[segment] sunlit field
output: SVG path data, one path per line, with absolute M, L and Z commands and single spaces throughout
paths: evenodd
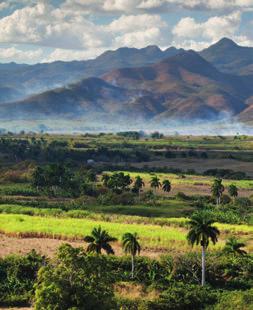
M 10 236 L 29 237 L 48 237 L 65 240 L 80 240 L 92 230 L 95 226 L 100 226 L 107 230 L 110 234 L 116 237 L 120 240 L 123 234 L 127 232 L 137 232 L 144 247 L 151 248 L 161 248 L 165 249 L 172 248 L 176 249 L 181 252 L 180 247 L 184 250 L 190 249 L 186 240 L 187 227 L 186 226 L 187 220 L 183 218 L 181 219 L 169 219 L 162 225 L 152 225 L 148 223 L 141 223 L 141 218 L 139 219 L 140 223 L 130 223 L 131 217 L 124 218 L 119 217 L 111 222 L 109 218 L 105 221 L 86 219 L 60 218 L 44 217 L 20 215 L 0 214 L 0 231 Z M 253 232 L 253 226 L 241 225 L 217 224 L 217 227 L 222 231 L 221 239 L 223 239 L 229 234 L 243 237 L 247 239 Z M 132 222 L 135 222 L 137 219 L 133 217 Z M 223 242 L 222 242 L 218 246 L 219 248 Z

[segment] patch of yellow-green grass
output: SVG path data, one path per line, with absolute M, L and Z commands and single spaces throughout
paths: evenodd
M 147 223 L 131 223 L 123 222 L 123 218 L 118 223 L 116 218 L 114 222 L 91 219 L 56 218 L 9 214 L 0 214 L 0 231 L 10 236 L 31 237 L 44 237 L 64 239 L 82 239 L 85 235 L 89 234 L 94 227 L 100 226 L 108 231 L 113 236 L 121 240 L 122 235 L 127 232 L 137 232 L 140 237 L 141 245 L 146 248 L 167 249 L 174 251 L 189 251 L 190 249 L 186 239 L 187 229 L 184 225 L 189 221 L 185 218 L 167 219 L 168 223 L 171 221 L 172 225 L 154 225 Z M 215 248 L 219 248 L 223 246 L 224 242 L 228 235 L 235 234 L 240 238 L 246 236 L 253 235 L 253 226 L 224 224 L 217 223 L 215 224 L 221 232 L 220 240 Z
M 172 186 L 175 185 L 206 185 L 211 187 L 212 184 L 215 178 L 215 177 L 210 176 L 190 175 L 185 175 L 182 177 L 181 175 L 170 173 L 152 173 L 134 172 L 122 171 L 126 174 L 128 174 L 133 178 L 134 178 L 139 175 L 139 176 L 143 178 L 146 187 L 148 187 L 152 176 L 156 175 L 160 180 L 161 181 L 168 179 L 171 181 Z M 233 183 L 234 184 L 240 189 L 252 189 L 253 187 L 253 180 L 225 180 L 224 178 L 223 182 L 224 186 L 228 186 Z
M 144 246 L 159 247 L 166 247 L 166 244 L 170 242 L 184 242 L 185 240 L 186 231 L 182 228 L 176 227 L 164 227 L 156 225 L 134 224 L 116 223 L 101 221 L 96 221 L 88 219 L 82 219 L 42 217 L 21 215 L 5 214 L 0 214 L 0 231 L 10 235 L 19 235 L 25 237 L 41 237 L 70 238 L 81 238 L 90 233 L 93 228 L 100 225 L 112 235 L 120 240 L 123 234 L 127 232 L 137 232 L 141 239 Z

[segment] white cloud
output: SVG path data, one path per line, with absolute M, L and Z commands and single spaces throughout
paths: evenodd
M 122 16 L 108 24 L 102 25 L 98 25 L 91 21 L 81 11 L 71 11 L 60 8 L 55 8 L 47 3 L 40 3 L 31 7 L 27 7 L 17 10 L 9 16 L 5 17 L 0 20 L 0 43 L 26 43 L 63 49 L 74 49 L 87 50 L 107 48 L 116 48 L 123 44 L 128 44 L 142 46 L 150 44 L 157 44 L 161 42 L 161 29 L 167 26 L 159 15 L 153 15 L 145 14 Z
M 43 52 L 42 49 L 30 50 L 21 50 L 15 47 L 11 47 L 7 48 L 0 48 L 0 56 L 1 62 L 10 62 L 14 61 L 20 63 L 35 63 L 40 61 L 42 56 L 43 56 Z
M 1 3 L 0 4 L 0 11 L 1 11 L 9 7 L 10 4 L 7 2 L 3 2 Z
M 119 13 L 138 13 L 138 11 L 143 12 L 156 12 L 158 9 L 162 12 L 169 12 L 173 9 L 181 9 L 183 8 L 191 10 L 222 10 L 229 9 L 229 10 L 253 8 L 253 0 L 66 0 L 63 6 L 70 9 L 74 9 L 76 8 L 81 9 L 87 12 L 99 12 L 112 13 L 110 12 Z
M 115 20 L 109 25 L 108 26 L 108 30 L 115 32 L 130 32 L 143 30 L 147 30 L 151 28 L 159 28 L 159 29 L 166 26 L 166 24 L 161 18 L 159 15 L 153 15 L 143 14 L 141 15 L 123 15 L 119 18 Z
M 178 48 L 182 48 L 187 50 L 191 49 L 196 51 L 200 51 L 206 48 L 210 45 L 210 42 L 204 41 L 197 41 L 189 39 L 190 40 L 176 41 L 178 40 L 172 41 L 172 46 L 174 46 Z
M 134 15 L 122 16 L 118 19 L 113 21 L 112 23 L 108 25 L 107 30 L 108 31 L 115 34 L 115 36 L 112 42 L 112 46 L 116 48 L 121 46 L 138 47 L 144 47 L 151 44 L 155 44 L 159 45 L 164 43 L 164 39 L 165 37 L 163 32 L 167 25 L 161 18 L 159 15 L 153 15 L 144 14 L 140 15 Z
M 40 60 L 46 61 L 82 59 L 93 58 L 105 50 L 118 48 L 124 46 L 135 47 L 139 48 L 154 44 L 164 47 L 174 45 L 178 47 L 189 48 L 199 50 L 207 46 L 225 36 L 230 37 L 240 44 L 245 45 L 253 45 L 250 30 L 247 36 L 240 27 L 243 10 L 253 8 L 253 0 L 67 0 L 57 7 L 52 5 L 52 0 L 10 0 L 0 2 L 0 11 L 8 2 L 11 6 L 23 3 L 24 7 L 16 10 L 0 20 L 0 43 L 15 44 L 27 44 L 55 49 L 46 58 L 43 53 Z M 205 21 L 198 22 L 197 18 L 187 17 L 183 18 L 171 29 L 162 17 L 162 12 L 172 12 L 175 16 L 175 9 L 187 8 L 191 10 L 216 10 L 214 15 Z M 30 50 L 31 54 L 26 57 L 21 47 L 19 54 L 16 50 L 17 59 L 23 59 L 36 58 L 34 49 Z M 110 18 L 101 19 L 104 23 L 97 23 L 93 16 L 98 17 L 103 13 L 109 14 Z M 9 50 L 10 55 L 15 54 L 13 50 Z M 2 54 L 8 55 L 1 49 Z M 221 13 L 224 9 L 227 13 Z M 237 9 L 231 12 L 232 9 Z
M 239 28 L 241 20 L 241 12 L 235 12 L 231 14 L 226 16 L 215 16 L 210 18 L 204 22 L 198 22 L 193 18 L 189 17 L 183 18 L 173 28 L 172 32 L 175 37 L 182 38 L 204 40 L 211 40 L 211 42 L 216 41 L 223 37 L 231 37 L 235 35 Z
M 74 50 L 64 49 L 56 49 L 52 52 L 46 57 L 41 60 L 41 62 L 52 62 L 60 60 L 63 61 L 82 60 L 90 59 L 94 58 L 98 56 L 103 52 L 106 50 L 102 49 L 92 49 L 85 51 Z

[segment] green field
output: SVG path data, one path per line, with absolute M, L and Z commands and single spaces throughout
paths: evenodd
M 4 214 L 0 214 L 0 231 L 7 234 L 24 237 L 48 237 L 64 239 L 82 239 L 83 236 L 89 234 L 93 227 L 101 225 L 105 229 L 112 235 L 116 237 L 120 240 L 122 236 L 125 232 L 137 232 L 139 235 L 144 246 L 154 248 L 168 248 L 173 247 L 173 242 L 175 248 L 182 246 L 187 246 L 185 237 L 186 236 L 187 229 L 179 226 L 185 223 L 186 219 L 168 219 L 168 222 L 172 222 L 172 226 L 162 226 L 139 223 L 137 224 L 129 223 L 131 216 L 124 220 L 129 222 L 127 223 L 110 222 L 98 220 L 65 218 L 43 217 L 22 215 Z M 223 236 L 228 233 L 246 236 L 253 233 L 253 226 L 241 225 L 216 224 L 221 231 Z
M 125 232 L 136 232 L 140 235 L 144 245 L 152 247 L 166 247 L 166 244 L 173 241 L 185 242 L 185 230 L 181 228 L 171 227 L 163 227 L 155 225 L 135 224 L 113 223 L 102 221 L 97 221 L 86 219 L 54 218 L 46 217 L 35 217 L 20 215 L 0 214 L 0 231 L 9 234 L 14 234 L 24 236 L 44 236 L 56 238 L 61 238 L 80 239 L 84 236 L 90 233 L 93 227 L 101 225 L 105 229 L 114 236 L 120 239 Z
M 184 186 L 191 185 L 205 185 L 210 187 L 215 177 L 196 175 L 185 175 L 182 177 L 181 175 L 170 173 L 150 173 L 134 172 L 122 171 L 125 173 L 129 173 L 132 178 L 134 178 L 138 175 L 142 177 L 145 183 L 145 185 L 149 186 L 149 182 L 153 175 L 154 175 L 158 176 L 161 180 L 168 179 L 171 181 L 172 185 L 186 185 Z M 236 185 L 239 189 L 253 189 L 253 180 L 223 180 L 223 182 L 224 186 L 228 186 L 232 183 Z

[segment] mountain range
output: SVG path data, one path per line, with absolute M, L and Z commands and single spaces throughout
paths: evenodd
M 163 51 L 156 46 L 149 46 L 143 49 L 129 48 L 121 48 L 115 51 L 107 51 L 95 59 L 84 61 L 61 62 L 45 63 L 32 65 L 9 63 L 11 64 L 0 64 L 0 120 L 23 120 L 64 119 L 73 120 L 82 118 L 87 119 L 113 120 L 124 118 L 151 120 L 158 122 L 169 119 L 186 120 L 215 120 L 230 116 L 249 122 L 253 120 L 253 48 L 240 46 L 228 38 L 224 38 L 200 52 L 188 51 L 171 47 Z

